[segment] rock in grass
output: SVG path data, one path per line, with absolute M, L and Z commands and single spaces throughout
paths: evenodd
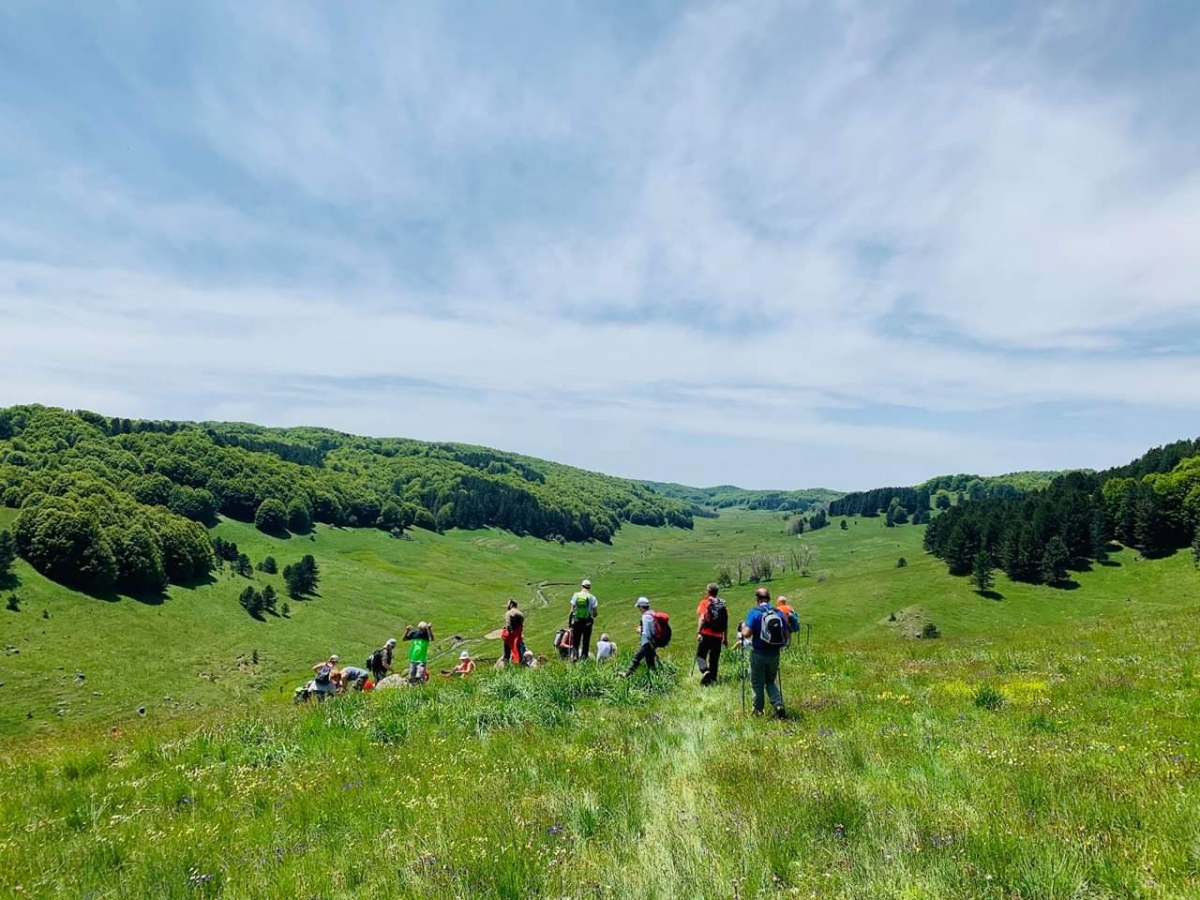
M 409 685 L 406 676 L 394 674 L 385 677 L 376 685 L 375 690 L 405 687 Z

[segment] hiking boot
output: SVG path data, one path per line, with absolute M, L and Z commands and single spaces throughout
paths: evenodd
M 785 709 L 782 705 L 775 708 L 776 717 L 779 719 L 786 719 L 786 714 Z

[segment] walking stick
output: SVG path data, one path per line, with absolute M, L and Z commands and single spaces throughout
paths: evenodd
M 780 697 L 780 704 L 781 708 L 786 708 L 785 697 L 782 688 L 782 653 L 781 655 L 780 664 L 777 670 L 777 686 Z
M 743 641 L 740 648 L 741 664 L 741 672 L 742 676 L 741 681 L 741 696 L 742 716 L 745 717 L 746 713 L 746 672 L 745 645 Z

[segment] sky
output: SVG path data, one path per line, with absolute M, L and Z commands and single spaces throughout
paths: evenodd
M 856 489 L 917 482 L 938 473 L 1115 466 L 1169 440 L 1200 435 L 1200 5 L 1190 1 L 784 2 L 277 2 L 81 3 L 0 0 L 0 405 L 36 402 L 129 417 L 234 420 L 484 444 L 630 477 L 751 487 Z

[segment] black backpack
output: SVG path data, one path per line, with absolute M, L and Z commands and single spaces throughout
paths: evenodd
M 383 647 L 374 651 L 368 658 L 366 662 L 365 668 L 374 673 L 384 671 L 385 653 Z
M 523 614 L 518 609 L 513 609 L 509 617 L 510 629 L 522 628 L 524 624 L 525 618 Z
M 330 682 L 330 677 L 332 673 L 332 666 L 328 665 L 325 665 L 318 669 L 316 674 L 315 683 L 322 686 L 328 685 Z
M 711 597 L 704 615 L 704 627 L 712 631 L 724 633 L 728 631 L 728 611 L 724 600 L 718 597 Z
M 764 644 L 771 647 L 784 648 L 789 642 L 789 635 L 787 626 L 781 613 L 775 608 L 763 612 L 759 625 L 759 640 Z

